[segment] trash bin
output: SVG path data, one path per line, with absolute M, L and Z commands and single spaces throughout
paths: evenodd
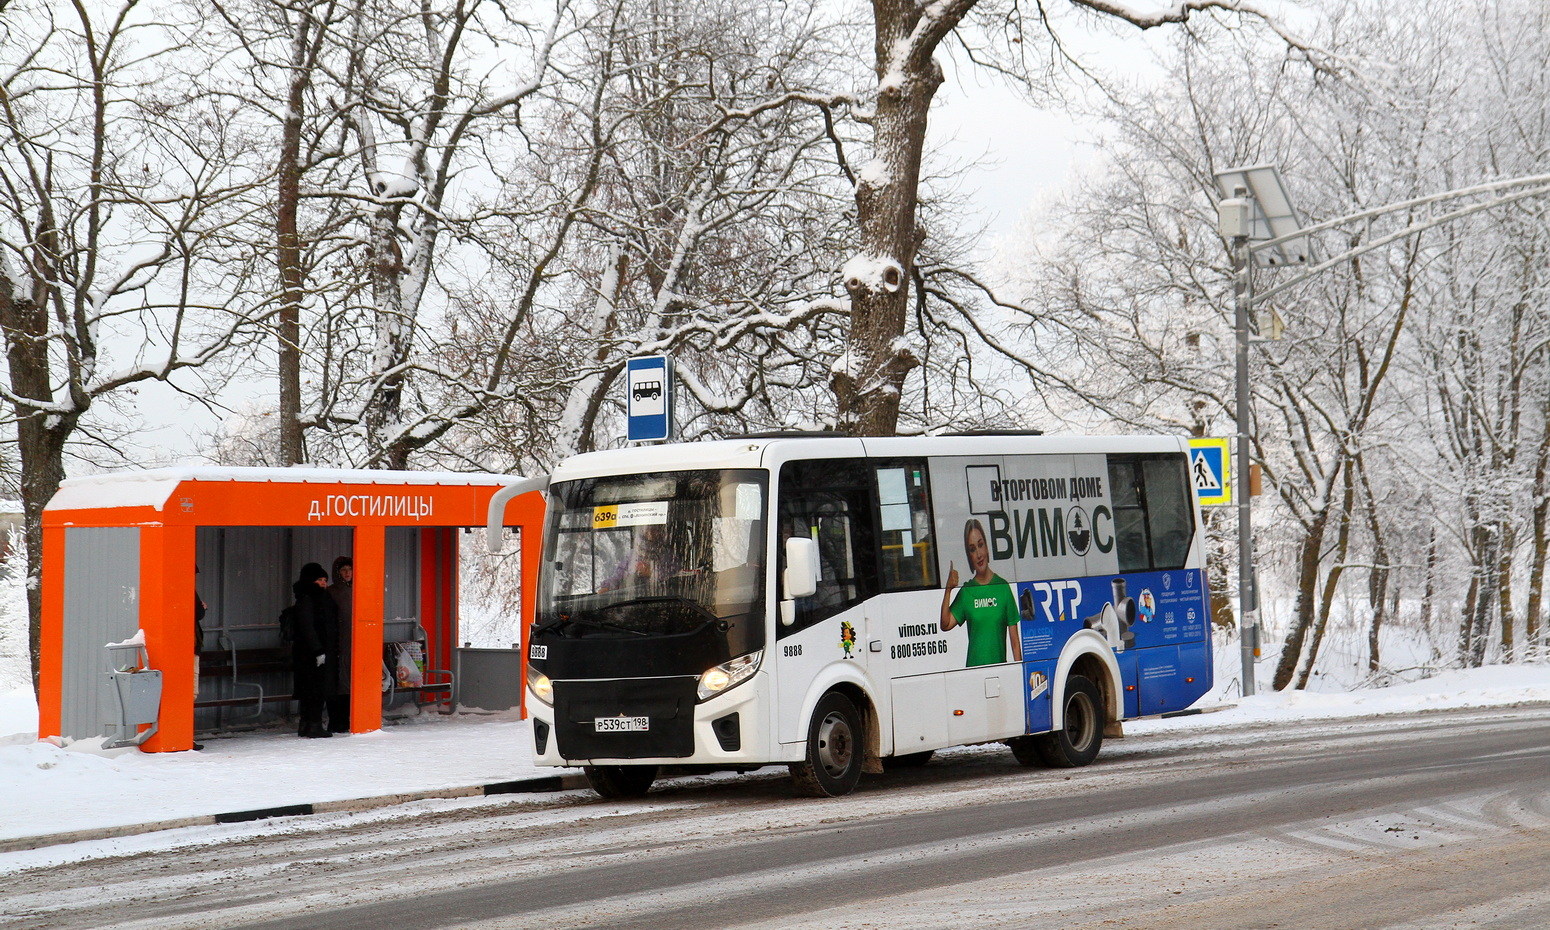
M 140 745 L 157 732 L 162 683 L 162 671 L 148 668 L 148 655 L 142 643 L 110 644 L 106 647 L 112 658 L 112 670 L 107 673 L 119 714 L 118 722 L 109 724 L 103 748 L 109 749 Z M 141 725 L 150 725 L 148 730 L 137 732 Z

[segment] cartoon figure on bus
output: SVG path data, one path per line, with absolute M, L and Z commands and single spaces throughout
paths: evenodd
M 1007 645 L 1010 638 L 1012 661 L 1022 662 L 1021 644 L 1018 629 L 1020 616 L 1015 596 L 1008 582 L 991 569 L 988 537 L 980 520 L 972 517 L 965 523 L 964 538 L 967 562 L 974 575 L 959 588 L 959 574 L 951 561 L 941 610 L 940 627 L 945 632 L 964 624 L 968 632 L 967 667 L 1006 663 Z M 953 588 L 958 588 L 957 596 L 953 595 Z

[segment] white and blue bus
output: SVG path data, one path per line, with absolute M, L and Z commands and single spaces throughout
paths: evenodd
M 875 438 L 779 436 L 630 448 L 570 457 L 550 475 L 537 616 L 526 643 L 528 704 L 538 765 L 583 767 L 594 789 L 607 798 L 644 794 L 662 765 L 749 769 L 786 763 L 802 793 L 834 797 L 853 791 L 863 773 L 925 762 L 937 748 L 1002 740 L 1025 765 L 1086 766 L 1126 718 L 1183 710 L 1211 688 L 1212 670 L 1204 539 L 1188 467 L 1188 440 L 1166 437 L 1073 438 L 1018 434 Z

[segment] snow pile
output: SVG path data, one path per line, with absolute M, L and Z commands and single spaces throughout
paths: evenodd
M 841 275 L 847 290 L 853 292 L 860 290 L 871 292 L 895 292 L 903 285 L 903 268 L 898 262 L 887 256 L 856 255 L 849 259 L 841 269 Z
M 126 648 L 134 646 L 144 646 L 146 643 L 145 635 L 143 629 L 137 629 L 136 633 L 132 636 L 120 642 L 105 644 L 104 648 Z
M 858 183 L 875 188 L 880 188 L 889 184 L 892 178 L 885 163 L 879 159 L 872 159 L 863 165 L 857 175 Z
M 120 471 L 65 479 L 46 508 L 51 511 L 138 506 L 164 510 L 171 495 L 186 481 L 310 483 L 326 486 L 344 484 L 377 485 L 502 485 L 520 480 L 521 476 L 452 472 L 421 472 L 325 468 L 298 466 L 281 468 L 234 466 L 181 466 L 153 469 Z

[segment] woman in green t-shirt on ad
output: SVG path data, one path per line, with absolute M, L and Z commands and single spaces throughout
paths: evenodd
M 959 584 L 958 572 L 951 562 L 942 604 L 940 626 L 943 631 L 948 631 L 963 623 L 968 628 L 968 645 L 966 667 L 1005 663 L 1009 638 L 1013 661 L 1022 661 L 1020 638 L 1017 631 L 1020 617 L 1010 584 L 991 570 L 988 539 L 979 519 L 971 518 L 965 524 L 964 537 L 967 560 L 975 575 L 959 589 L 956 598 L 952 592 Z

